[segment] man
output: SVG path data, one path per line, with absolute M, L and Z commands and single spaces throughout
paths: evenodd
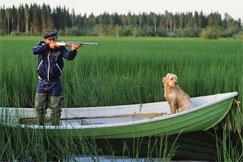
M 60 122 L 61 110 L 62 105 L 61 104 L 61 100 L 64 98 L 61 96 L 62 92 L 61 75 L 64 64 L 63 57 L 68 60 L 73 60 L 77 53 L 78 45 L 72 44 L 71 51 L 67 50 L 65 46 L 59 46 L 56 44 L 57 36 L 57 32 L 53 31 L 49 31 L 43 34 L 44 41 L 40 41 L 36 46 L 34 46 L 32 50 L 33 54 L 38 55 L 38 64 L 37 68 L 38 78 L 38 85 L 35 100 L 35 106 L 37 113 L 37 121 L 39 125 L 44 125 L 45 121 L 45 117 L 48 100 L 49 96 L 50 107 L 52 111 L 51 114 L 52 121 L 52 125 L 58 126 Z

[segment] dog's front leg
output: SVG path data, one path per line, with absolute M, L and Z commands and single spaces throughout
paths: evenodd
M 177 107 L 176 106 L 176 102 L 170 102 L 171 114 L 175 114 L 176 112 Z

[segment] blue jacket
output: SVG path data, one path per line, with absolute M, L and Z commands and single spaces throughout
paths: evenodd
M 37 45 L 32 48 L 32 51 L 34 55 L 38 54 L 38 61 L 37 72 L 40 77 L 44 80 L 49 81 L 54 80 L 60 77 L 62 72 L 63 66 L 64 66 L 63 57 L 68 60 L 73 60 L 75 57 L 77 53 L 77 51 L 68 51 L 65 46 L 61 46 L 61 47 L 55 49 L 51 49 L 49 46 L 49 44 L 47 44 L 43 41 L 40 41 Z

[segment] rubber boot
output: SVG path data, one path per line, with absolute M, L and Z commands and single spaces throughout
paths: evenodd
M 47 93 L 36 93 L 35 100 L 35 106 L 37 114 L 37 124 L 42 125 L 46 124 L 45 123 L 45 117 L 47 105 L 48 99 L 47 101 L 48 97 L 47 99 Z
M 62 105 L 63 96 L 50 96 L 50 105 L 51 111 L 52 125 L 57 126 L 61 125 L 60 124 L 61 111 Z

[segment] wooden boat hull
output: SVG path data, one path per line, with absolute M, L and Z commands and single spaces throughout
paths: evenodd
M 220 122 L 224 118 L 231 108 L 234 97 L 238 95 L 237 91 L 231 93 L 219 94 L 215 95 L 192 98 L 192 102 L 196 107 L 190 110 L 170 115 L 165 115 L 141 118 L 139 117 L 108 119 L 87 119 L 86 121 L 91 121 L 94 123 L 88 124 L 83 124 L 81 119 L 78 121 L 80 124 L 75 123 L 71 124 L 67 122 L 60 126 L 53 126 L 49 125 L 43 126 L 39 126 L 35 124 L 30 125 L 24 124 L 18 124 L 16 119 L 14 122 L 2 122 L 4 125 L 14 127 L 19 126 L 23 128 L 39 130 L 42 129 L 50 135 L 73 136 L 80 136 L 94 138 L 130 138 L 146 136 L 163 135 L 169 135 L 202 130 L 208 130 Z M 125 113 L 133 114 L 138 112 L 142 113 L 146 112 L 153 113 L 163 112 L 161 110 L 169 111 L 169 107 L 166 102 L 157 102 L 159 103 L 141 104 L 134 105 L 114 106 L 91 108 L 70 108 L 64 110 L 64 117 L 66 112 L 66 116 L 72 114 L 78 111 L 83 113 L 86 116 L 108 115 L 108 111 L 112 114 L 127 114 Z M 10 108 L 8 113 L 4 112 L 6 119 L 6 114 L 13 115 L 17 108 Z M 33 116 L 34 109 L 29 108 L 29 113 L 24 114 L 25 117 Z M 0 111 L 7 110 L 8 108 L 1 108 Z M 21 117 L 23 117 L 23 113 L 19 113 Z M 163 104 L 165 108 L 161 107 Z M 149 112 L 150 108 L 152 112 Z M 205 101 L 209 100 L 209 102 Z

